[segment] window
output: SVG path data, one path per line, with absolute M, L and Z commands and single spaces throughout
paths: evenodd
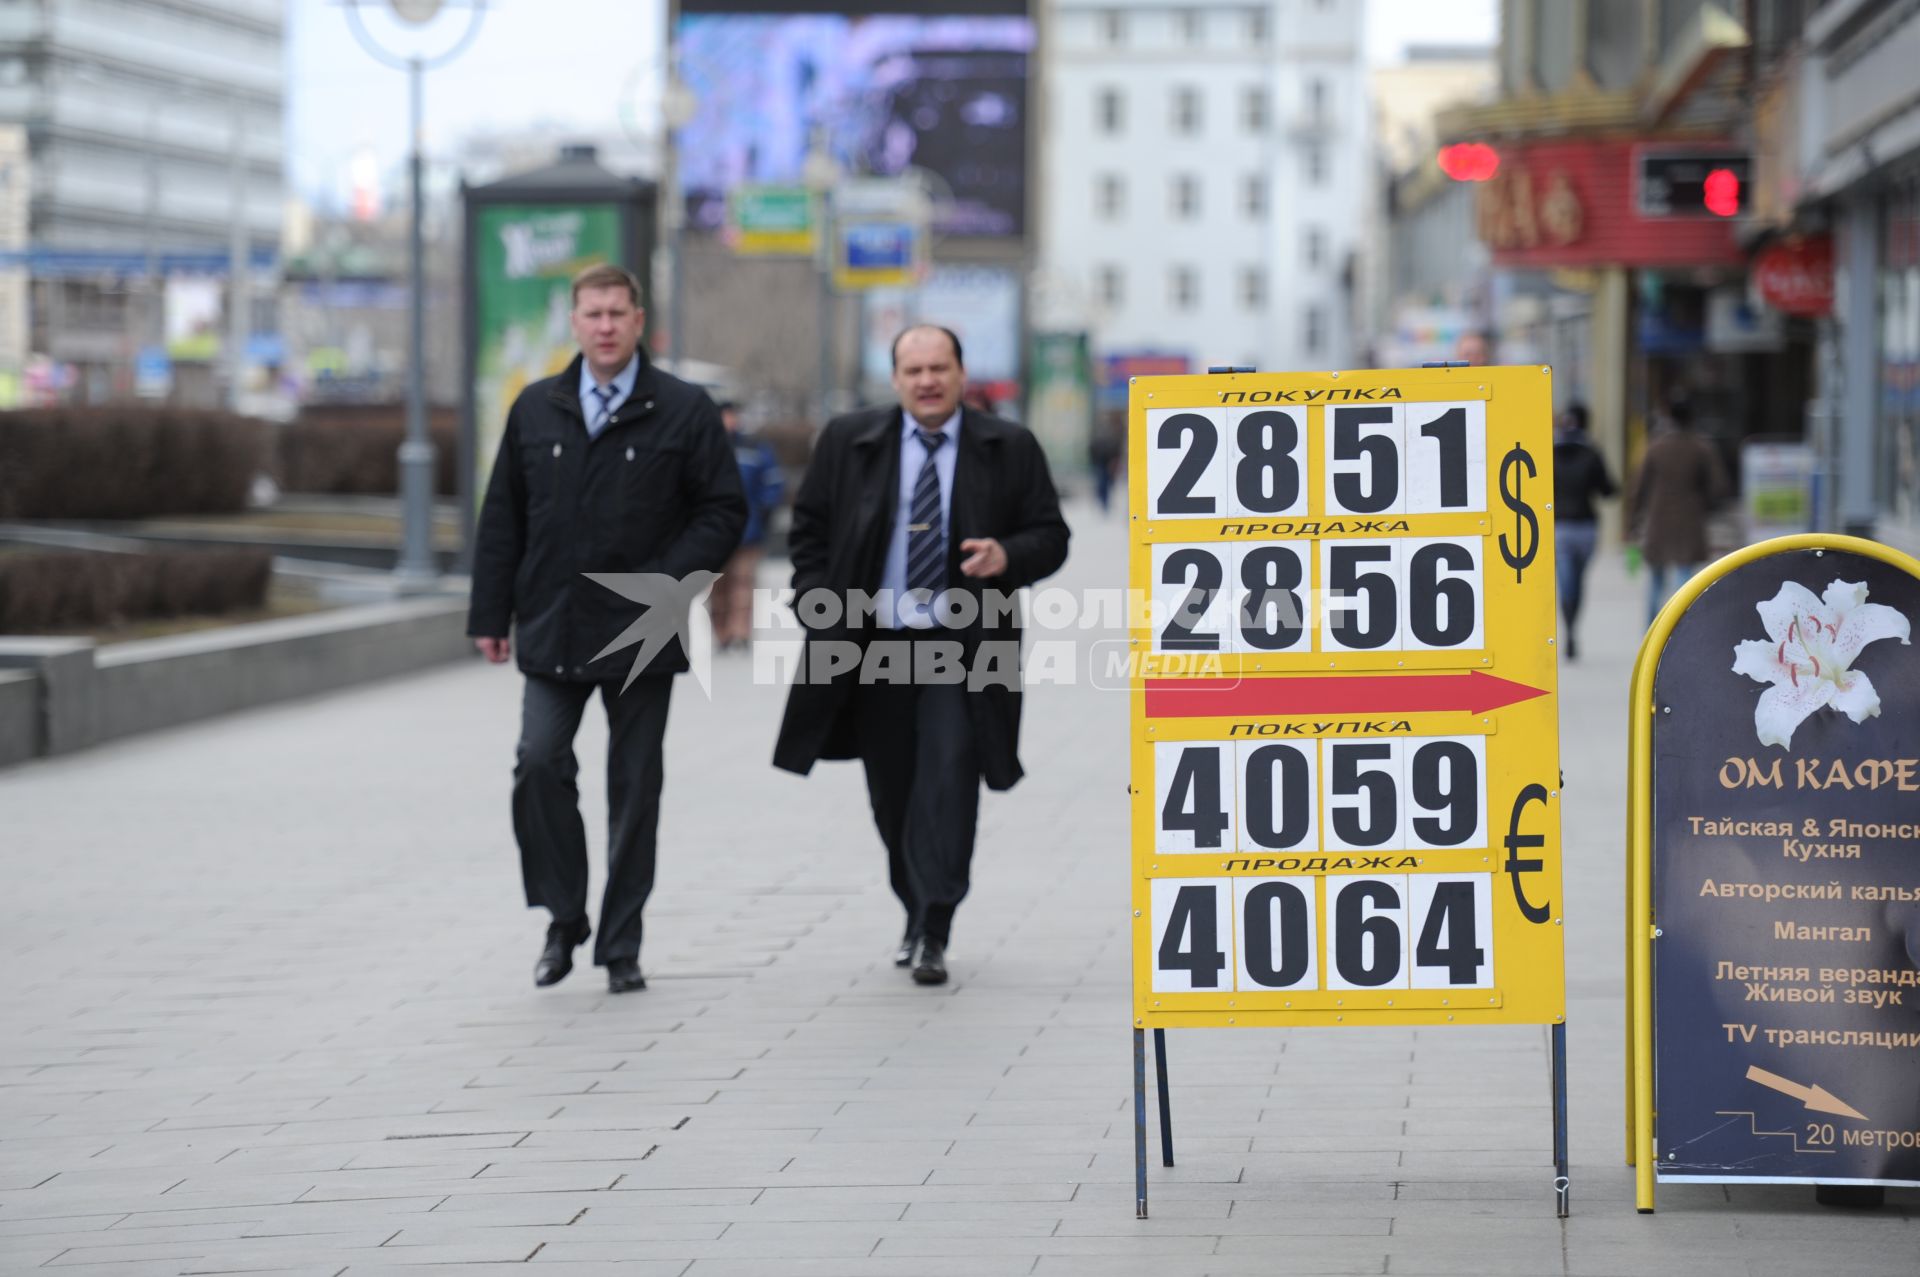
M 1198 178 L 1190 174 L 1176 174 L 1170 180 L 1170 201 L 1172 213 L 1177 219 L 1192 220 L 1200 214 L 1200 186 Z
M 1197 307 L 1199 290 L 1197 271 L 1193 266 L 1177 265 L 1171 269 L 1169 279 L 1169 291 L 1170 303 L 1174 309 L 1189 310 Z
M 1306 183 L 1314 187 L 1324 183 L 1326 176 L 1326 158 L 1324 148 L 1318 143 L 1312 143 L 1306 146 L 1303 160 Z
M 1107 134 L 1118 134 L 1124 129 L 1124 100 L 1121 92 L 1118 88 L 1107 87 L 1097 90 L 1096 118 L 1100 131 Z
M 1303 249 L 1306 267 L 1317 268 L 1323 265 L 1325 258 L 1325 238 L 1324 233 L 1318 226 L 1306 228 Z
M 1127 32 L 1125 14 L 1117 10 L 1106 10 L 1101 17 L 1101 29 L 1104 43 L 1110 47 L 1119 47 L 1125 44 Z
M 1696 22 L 1701 11 L 1706 5 L 1704 0 L 1658 0 L 1658 34 L 1662 49 L 1671 48 L 1683 42 L 1691 26 Z M 1714 7 L 1722 7 L 1716 3 Z
M 1267 281 L 1265 269 L 1259 266 L 1244 266 L 1240 272 L 1240 292 L 1242 307 L 1251 310 L 1259 309 L 1265 306 L 1267 295 Z
M 1536 83 L 1549 93 L 1559 92 L 1568 88 L 1577 64 L 1580 33 L 1575 28 L 1581 12 L 1570 4 L 1542 4 L 1536 6 L 1533 15 L 1533 72 Z
M 1317 305 L 1309 305 L 1304 312 L 1303 323 L 1303 343 L 1305 352 L 1309 355 L 1319 355 L 1325 340 L 1324 319 L 1321 307 Z
M 1172 102 L 1172 127 L 1176 133 L 1189 135 L 1199 131 L 1201 120 L 1200 94 L 1195 88 L 1181 87 L 1174 90 Z
M 1249 86 L 1245 91 L 1243 99 L 1243 121 L 1247 131 L 1256 134 L 1264 133 L 1269 126 L 1268 98 L 1266 90 L 1260 86 Z
M 1307 86 L 1307 108 L 1309 119 L 1317 124 L 1326 118 L 1326 88 L 1325 81 L 1317 76 L 1309 80 Z
M 1637 4 L 1589 4 L 1586 13 L 1585 43 L 1587 66 L 1595 81 L 1603 88 L 1618 89 L 1629 87 L 1638 75 L 1642 60 L 1642 6 Z
M 1247 43 L 1257 48 L 1266 44 L 1268 36 L 1267 13 L 1262 7 L 1247 11 L 1246 18 L 1245 31 Z
M 1194 10 L 1182 10 L 1176 15 L 1177 29 L 1182 42 L 1190 46 L 1202 44 L 1204 36 L 1204 14 Z
M 1264 174 L 1247 174 L 1242 179 L 1241 200 L 1243 212 L 1249 219 L 1260 219 L 1265 217 L 1267 212 L 1267 182 Z
M 1119 217 L 1125 210 L 1125 186 L 1123 177 L 1116 174 L 1100 174 L 1095 181 L 1094 204 L 1096 215 L 1109 220 Z
M 1113 264 L 1104 264 L 1097 269 L 1097 291 L 1100 304 L 1110 309 L 1120 307 L 1124 301 L 1124 275 L 1121 267 Z

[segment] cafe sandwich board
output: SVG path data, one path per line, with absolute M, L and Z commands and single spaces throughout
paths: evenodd
M 1165 1029 L 1542 1023 L 1551 1026 L 1557 1211 L 1566 1214 L 1564 979 L 1549 369 L 1525 366 L 1260 375 L 1238 372 L 1133 379 L 1130 405 L 1130 511 L 1132 872 L 1137 1215 L 1146 1217 L 1144 1032 L 1155 1031 L 1163 1161 L 1172 1165 Z

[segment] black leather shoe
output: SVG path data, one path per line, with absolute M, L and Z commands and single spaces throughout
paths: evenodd
M 573 969 L 572 950 L 591 936 L 591 927 L 584 918 L 571 923 L 555 922 L 550 924 L 542 951 L 535 968 L 535 982 L 537 987 L 549 987 L 564 979 Z
M 611 959 L 607 964 L 609 991 L 614 994 L 643 990 L 647 987 L 637 959 Z
M 943 945 L 938 941 L 924 937 L 918 943 L 912 970 L 912 977 L 917 984 L 934 985 L 944 984 L 948 978 Z
M 910 932 L 903 936 L 896 950 L 894 957 L 894 966 L 902 968 L 913 966 L 915 952 L 918 942 L 917 936 Z

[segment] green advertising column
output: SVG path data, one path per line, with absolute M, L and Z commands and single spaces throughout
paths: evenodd
M 655 190 L 649 182 L 614 175 L 594 161 L 592 147 L 567 148 L 557 164 L 484 186 L 466 188 L 465 294 L 466 356 L 460 463 L 463 568 L 471 562 L 474 523 L 512 402 L 528 384 L 561 371 L 578 351 L 570 327 L 571 280 L 582 268 L 609 261 L 636 272 L 643 287 L 642 306 L 651 303 L 650 264 L 654 240 Z

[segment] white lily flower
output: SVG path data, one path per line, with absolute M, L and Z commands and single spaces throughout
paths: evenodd
M 1827 706 L 1845 712 L 1856 724 L 1880 714 L 1881 700 L 1865 673 L 1849 667 L 1868 643 L 1892 636 L 1909 645 L 1911 628 L 1908 618 L 1892 607 L 1866 603 L 1867 586 L 1835 579 L 1819 599 L 1800 583 L 1784 582 L 1773 599 L 1756 605 L 1769 639 L 1738 642 L 1732 670 L 1771 685 L 1760 697 L 1754 713 L 1759 743 L 1789 748 L 1794 729 L 1817 710 Z

